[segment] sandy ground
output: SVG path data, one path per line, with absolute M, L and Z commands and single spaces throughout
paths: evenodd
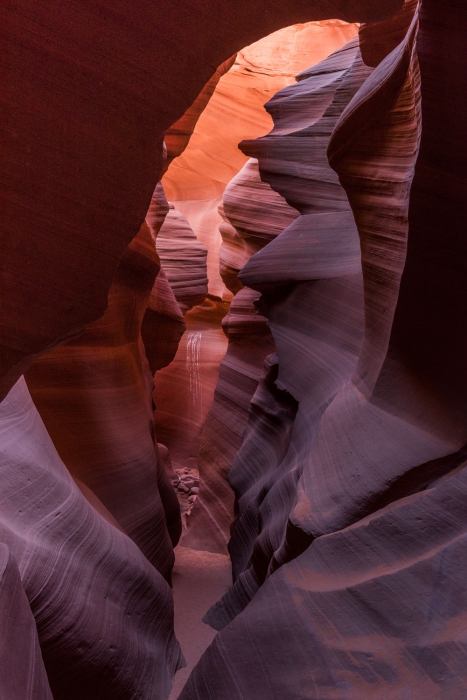
M 169 700 L 176 700 L 195 665 L 216 634 L 215 630 L 202 622 L 202 618 L 210 606 L 219 600 L 231 584 L 231 566 L 229 556 L 194 550 L 179 546 L 175 551 L 176 560 L 173 572 L 173 589 L 175 613 L 175 632 L 188 665 L 176 674 Z

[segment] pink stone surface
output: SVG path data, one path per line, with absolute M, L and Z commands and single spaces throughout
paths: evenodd
M 37 355 L 72 336 L 104 313 L 109 289 L 120 258 L 142 224 L 162 168 L 162 141 L 164 132 L 184 114 L 219 65 L 243 47 L 280 28 L 295 23 L 334 17 L 351 21 L 372 21 L 392 15 L 401 0 L 388 0 L 383 8 L 377 0 L 359 0 L 350 7 L 347 0 L 294 1 L 279 8 L 273 0 L 253 6 L 246 0 L 210 0 L 201 6 L 183 1 L 179 4 L 144 0 L 137 7 L 123 0 L 112 12 L 101 2 L 80 6 L 49 1 L 41 5 L 25 0 L 19 5 L 2 7 L 1 23 L 5 52 L 2 110 L 5 115 L 2 150 L 3 213 L 1 287 L 3 309 L 1 332 L 1 394 L 2 398 Z M 37 264 L 37 241 L 40 245 L 41 265 Z
M 157 236 L 156 245 L 167 278 L 182 313 L 203 302 L 208 292 L 208 283 L 206 265 L 207 249 L 197 238 L 185 217 L 170 203 L 168 213 Z
M 221 631 L 194 670 L 180 697 L 187 700 L 227 697 L 346 699 L 416 697 L 462 699 L 465 694 L 466 627 L 465 548 L 465 450 L 464 369 L 459 356 L 465 340 L 454 321 L 454 310 L 462 308 L 466 296 L 460 293 L 460 228 L 465 219 L 464 202 L 456 196 L 463 178 L 464 146 L 451 152 L 466 94 L 457 87 L 465 51 L 459 48 L 467 17 L 464 5 L 425 0 L 416 9 L 409 1 L 398 19 L 362 28 L 363 58 L 347 49 L 328 60 L 330 68 L 346 56 L 350 59 L 329 101 L 329 69 L 305 71 L 297 85 L 281 91 L 270 103 L 276 126 L 270 136 L 242 145 L 247 154 L 257 158 L 262 177 L 303 215 L 251 259 L 240 273 L 241 281 L 263 292 L 263 306 L 277 347 L 251 403 L 249 426 L 228 478 L 237 495 L 236 518 L 229 547 L 233 559 L 235 584 L 204 618 Z M 352 227 L 361 248 L 360 302 L 350 296 L 351 276 L 342 272 L 358 261 L 349 244 L 325 249 Z M 313 109 L 302 112 L 297 133 L 292 130 L 294 110 L 287 104 L 308 105 L 307 85 L 314 85 Z M 353 216 L 340 219 L 330 213 L 350 208 Z M 303 117 L 315 116 L 315 123 L 307 127 Z M 447 61 L 453 60 L 458 71 L 447 70 Z M 440 122 L 451 125 L 439 135 Z M 327 92 L 323 111 L 318 99 Z M 303 281 L 307 264 L 311 281 Z M 300 187 L 299 173 L 309 186 Z M 438 99 L 443 90 L 450 100 Z
M 0 695 L 9 700 L 53 700 L 42 658 L 35 621 L 25 592 L 21 580 L 16 561 L 12 553 L 5 544 L 0 544 L 0 625 L 2 630 L 0 644 L 0 662 L 2 671 L 0 677 Z
M 27 373 L 27 380 L 33 399 L 60 456 L 72 475 L 84 483 L 103 503 L 123 529 L 138 545 L 154 566 L 169 579 L 173 560 L 172 542 L 180 533 L 180 519 L 177 500 L 157 454 L 154 442 L 154 426 L 151 401 L 152 377 L 150 373 L 148 387 L 140 334 L 141 325 L 159 267 L 159 261 L 148 226 L 144 223 L 139 234 L 130 245 L 120 263 L 110 291 L 108 309 L 102 318 L 92 324 L 75 340 L 62 344 L 40 358 Z
M 17 562 L 22 584 L 35 620 L 42 655 L 54 700 L 102 699 L 108 697 L 120 699 L 166 697 L 170 690 L 172 675 L 181 663 L 180 649 L 173 634 L 173 610 L 171 592 L 167 583 L 130 539 L 100 514 L 83 495 L 61 460 L 29 395 L 25 382 L 22 378 L 0 405 L 2 504 L 0 519 L 0 538 Z M 26 618 L 26 625 L 20 638 L 21 643 L 34 642 L 33 628 Z M 25 614 L 25 602 L 17 608 L 17 616 Z M 37 692 L 42 688 L 36 678 Z
M 288 3 L 223 0 L 92 4 L 23 1 L 0 9 L 5 35 L 3 112 L 0 359 L 0 696 L 6 700 L 167 700 L 170 693 L 182 700 L 466 700 L 467 662 L 466 516 L 467 486 L 465 230 L 467 9 L 463 0 L 292 0 Z M 189 680 L 170 687 L 183 659 L 175 637 L 171 569 L 181 528 L 180 509 L 171 482 L 186 468 L 179 490 L 195 503 L 186 521 L 183 605 L 175 620 L 184 644 L 189 644 Z M 228 587 L 227 545 L 235 579 Z M 172 209 L 158 180 L 171 161 L 164 178 Z M 202 614 L 211 627 L 198 634 Z
M 196 467 L 203 424 L 212 402 L 219 372 L 219 364 L 225 353 L 227 342 L 220 324 L 227 311 L 228 304 L 207 299 L 202 305 L 195 307 L 185 315 L 187 329 L 180 342 L 175 358 L 170 365 L 156 373 L 154 395 L 156 432 L 159 440 L 168 448 L 174 468 Z

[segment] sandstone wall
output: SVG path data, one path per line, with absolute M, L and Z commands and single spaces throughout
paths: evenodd
M 362 53 L 355 42 L 300 77 L 298 84 L 277 94 L 268 107 L 275 118 L 275 129 L 265 138 L 242 144 L 246 154 L 258 158 L 261 176 L 303 215 L 251 259 L 239 274 L 241 282 L 260 291 L 276 347 L 275 368 L 270 359 L 250 407 L 249 426 L 228 478 L 236 492 L 238 513 L 230 544 L 236 584 L 204 618 L 221 631 L 194 671 L 182 694 L 183 700 L 218 698 L 399 698 L 405 696 L 460 700 L 465 693 L 465 586 L 463 582 L 465 551 L 465 447 L 464 372 L 457 360 L 465 339 L 454 323 L 453 309 L 461 310 L 466 296 L 460 293 L 460 229 L 465 221 L 464 200 L 456 195 L 463 178 L 463 145 L 451 156 L 466 95 L 457 83 L 463 74 L 461 41 L 467 15 L 463 5 L 426 0 L 408 3 L 395 21 L 361 27 Z M 294 110 L 287 106 L 304 102 L 298 131 L 293 130 Z M 446 69 L 451 60 L 457 71 Z

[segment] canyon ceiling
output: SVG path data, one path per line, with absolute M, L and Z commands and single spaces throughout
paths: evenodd
M 461 0 L 176 0 L 77 3 L 21 0 L 2 7 L 3 60 L 0 304 L 0 697 L 9 700 L 166 700 L 185 658 L 174 633 L 172 582 L 175 546 L 231 559 L 232 584 L 202 618 L 217 632 L 180 692 L 180 700 L 465 700 L 467 684 L 467 139 L 467 5 Z

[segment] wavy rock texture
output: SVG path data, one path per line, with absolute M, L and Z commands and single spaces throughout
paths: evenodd
M 219 364 L 225 353 L 227 341 L 221 327 L 221 321 L 228 310 L 228 304 L 207 298 L 204 302 L 186 313 L 185 318 L 187 329 L 181 340 L 175 357 L 171 364 L 156 373 L 155 380 L 154 400 L 156 405 L 155 418 L 157 438 L 168 448 L 174 469 L 189 468 L 199 468 L 197 463 L 202 427 L 211 404 L 219 373 Z
M 119 700 L 165 698 L 170 691 L 171 677 L 181 662 L 179 647 L 173 635 L 173 610 L 170 588 L 130 539 L 115 526 L 112 516 L 92 493 L 93 504 L 89 503 L 63 464 L 28 393 L 24 380 L 20 380 L 0 405 L 2 504 L 0 519 L 0 537 L 17 561 L 23 587 L 35 619 L 43 658 L 54 700 L 101 700 L 110 696 Z M 34 644 L 34 635 L 27 617 L 22 632 Z M 50 698 L 44 684 L 36 686 L 38 694 L 32 698 Z M 23 675 L 27 657 L 21 659 Z M 15 613 L 23 614 L 25 603 Z
M 147 386 L 140 337 L 140 328 L 159 266 L 159 262 L 148 227 L 143 225 L 138 235 L 128 248 L 120 263 L 109 294 L 109 308 L 100 320 L 90 325 L 79 338 L 56 348 L 36 362 L 27 374 L 27 381 L 34 401 L 58 452 L 69 470 L 96 495 L 159 571 L 169 579 L 173 563 L 172 543 L 167 527 L 175 543 L 180 533 L 180 518 L 176 496 L 167 478 L 154 444 L 154 425 L 150 395 L 153 386 Z
M 211 93 L 209 101 L 205 98 L 189 142 L 164 177 L 163 184 L 169 200 L 176 202 L 180 200 L 216 199 L 221 197 L 226 186 L 244 165 L 247 158 L 238 150 L 238 142 L 246 138 L 256 138 L 267 132 L 272 125 L 269 115 L 264 112 L 263 106 L 277 91 L 294 82 L 296 74 L 311 65 L 318 62 L 358 33 L 356 25 L 331 20 L 290 26 L 264 37 L 250 46 L 242 47 L 229 70 L 217 82 L 216 90 Z M 183 119 L 191 120 L 189 110 Z M 223 129 L 228 118 L 228 130 Z M 168 145 L 168 156 L 171 150 Z
M 189 529 L 183 540 L 184 546 L 226 554 L 231 522 L 234 514 L 233 493 L 226 481 L 231 465 L 240 446 L 247 421 L 250 402 L 261 376 L 265 357 L 275 350 L 272 335 L 266 324 L 267 319 L 256 310 L 255 302 L 260 296 L 258 292 L 243 286 L 237 276 L 250 257 L 270 241 L 299 215 L 283 198 L 260 179 L 257 160 L 250 159 L 228 185 L 223 196 L 222 213 L 224 220 L 219 229 L 223 239 L 220 258 L 221 275 L 228 288 L 237 293 L 231 303 L 228 315 L 223 320 L 223 328 L 229 342 L 226 354 L 219 367 L 219 379 L 211 408 L 204 425 L 199 454 L 200 491 L 189 521 Z
M 294 519 L 300 527 L 314 536 L 345 527 L 374 510 L 374 505 L 397 490 L 397 482 L 417 466 L 455 452 L 465 443 L 467 436 L 458 421 L 447 422 L 436 404 L 436 393 L 428 385 L 420 385 L 398 358 L 397 348 L 389 345 L 396 305 L 404 304 L 399 292 L 400 281 L 406 258 L 410 191 L 420 139 L 420 81 L 417 54 L 414 49 L 417 26 L 415 17 L 404 41 L 382 61 L 343 114 L 329 148 L 330 161 L 339 173 L 353 209 L 360 234 L 365 293 L 365 336 L 355 376 L 336 398 L 326 414 L 318 443 L 305 474 Z M 310 499 L 310 480 L 319 485 Z M 378 121 L 373 116 L 377 105 L 381 111 Z M 332 437 L 339 435 L 339 445 Z
M 310 420 L 297 429 L 319 375 L 319 351 L 307 383 L 304 360 L 288 365 L 297 331 L 303 329 L 303 311 L 294 322 L 289 301 L 294 300 L 299 310 L 305 284 L 298 284 L 279 301 L 270 295 L 273 254 L 287 235 L 286 231 L 254 257 L 241 274 L 242 281 L 263 289 L 278 356 L 278 380 L 269 383 L 268 401 L 257 392 L 251 405 L 273 406 L 272 392 L 287 389 L 299 401 L 284 460 L 280 461 L 285 439 L 273 445 L 273 420 L 253 419 L 229 478 L 239 497 L 239 515 L 230 546 L 238 578 L 234 587 L 206 617 L 218 628 L 234 620 L 219 634 L 194 671 L 180 698 L 187 700 L 215 698 L 382 698 L 420 697 L 459 700 L 465 695 L 467 649 L 464 637 L 467 606 L 464 567 L 466 540 L 465 395 L 459 351 L 465 354 L 464 331 L 458 333 L 451 310 L 461 311 L 466 300 L 459 287 L 461 271 L 460 227 L 466 215 L 456 179 L 464 180 L 465 145 L 451 158 L 452 139 L 460 133 L 458 115 L 465 106 L 465 92 L 459 88 L 467 10 L 460 2 L 445 6 L 434 0 L 423 0 L 418 18 L 409 2 L 394 23 L 395 31 L 414 17 L 401 43 L 391 51 L 387 23 L 364 30 L 365 54 L 377 68 L 367 72 L 358 56 L 334 95 L 335 107 L 353 73 L 366 77 L 342 105 L 328 148 L 329 160 L 348 196 L 360 237 L 365 315 L 361 351 L 348 355 L 348 377 L 343 377 L 343 355 L 323 352 L 323 370 L 340 376 L 341 388 L 329 399 L 313 438 L 299 455 Z M 308 317 L 310 326 L 319 330 L 339 295 L 318 297 L 319 288 L 342 287 L 341 308 L 350 302 L 344 274 L 331 280 L 326 276 L 309 285 Z M 264 173 L 260 147 L 268 137 L 246 152 L 259 158 L 261 175 L 293 203 L 299 188 L 290 182 L 296 171 L 282 172 L 277 161 L 267 152 Z M 348 315 L 333 314 L 333 340 L 347 327 L 349 340 L 359 324 Z M 301 456 L 302 471 L 287 483 L 282 472 L 290 454 Z M 328 263 L 322 245 L 311 269 L 324 271 Z M 324 189 L 330 181 L 318 175 L 314 160 L 307 158 L 309 168 Z M 283 503 L 289 495 L 290 516 L 285 528 Z M 293 223 L 289 231 L 309 216 L 323 217 L 312 210 Z M 267 464 L 277 465 L 275 479 L 268 478 Z M 305 266 L 297 263 L 291 270 L 299 278 Z M 263 490 L 255 498 L 255 478 Z M 459 70 L 447 70 L 451 58 Z M 449 94 L 450 100 L 440 101 L 439 94 Z M 434 278 L 437 287 L 426 297 Z M 449 129 L 438 132 L 443 119 Z M 314 129 L 302 129 L 300 139 Z M 268 271 L 259 262 L 271 262 Z
M 35 622 L 21 580 L 16 561 L 6 545 L 0 543 L 0 624 L 2 632 L 0 644 L 0 662 L 2 670 L 0 678 L 0 697 L 10 700 L 53 700 L 42 658 Z
M 163 182 L 188 196 L 206 197 L 206 192 L 221 193 L 225 185 L 224 176 L 240 165 L 244 157 L 231 139 L 266 130 L 270 117 L 264 112 L 258 113 L 266 94 L 275 92 L 279 86 L 290 84 L 294 72 L 323 56 L 355 33 L 355 27 L 338 22 L 325 22 L 290 27 L 266 38 L 242 51 L 231 71 L 224 76 L 199 122 L 184 156 L 176 161 Z M 230 340 L 226 356 L 220 367 L 220 377 L 212 407 L 206 421 L 200 446 L 199 463 L 201 482 L 200 492 L 189 521 L 189 529 L 183 545 L 225 554 L 233 512 L 232 493 L 225 480 L 236 452 L 240 446 L 248 415 L 248 406 L 260 378 L 265 357 L 274 350 L 271 334 L 265 325 L 267 319 L 257 314 L 253 303 L 259 294 L 246 289 L 233 304 L 224 328 Z M 223 241 L 220 253 L 220 270 L 222 279 L 230 291 L 236 292 L 243 286 L 236 275 L 254 253 L 266 245 L 298 216 L 298 212 L 287 204 L 284 199 L 259 177 L 257 161 L 251 158 L 226 187 L 219 212 L 223 220 L 219 228 Z M 228 116 L 231 123 L 227 139 L 224 130 L 220 131 L 219 126 Z M 184 201 L 181 207 L 185 212 L 189 202 Z
M 272 126 L 270 117 L 263 109 L 264 102 L 280 89 L 294 81 L 295 74 L 312 63 L 316 63 L 357 33 L 357 26 L 334 20 L 302 24 L 287 27 L 264 38 L 239 52 L 231 69 L 219 80 L 216 89 L 198 121 L 187 148 L 182 155 L 173 162 L 163 180 L 169 198 L 186 217 L 198 237 L 208 248 L 209 292 L 218 296 L 229 298 L 219 276 L 219 249 L 221 242 L 218 231 L 221 220 L 218 210 L 225 187 L 244 165 L 246 159 L 237 146 L 242 139 L 258 137 L 268 132 Z
M 466 623 L 465 566 L 467 524 L 466 520 L 467 472 L 466 468 L 442 484 L 397 502 L 344 530 L 319 538 L 299 557 L 283 567 L 268 579 L 245 611 L 216 638 L 199 662 L 179 700 L 230 698 L 236 700 L 257 696 L 260 700 L 303 699 L 361 700 L 365 698 L 395 700 L 405 697 L 462 700 L 465 696 Z
M 236 146 L 241 136 L 263 134 L 270 124 L 270 117 L 262 108 L 265 99 L 279 88 L 290 83 L 295 72 L 331 50 L 356 33 L 356 27 L 336 21 L 288 27 L 243 50 L 231 70 L 223 76 L 197 124 L 188 146 L 181 157 L 175 160 L 163 180 L 170 197 L 175 199 L 175 206 L 185 213 L 200 239 L 208 244 L 209 289 L 219 296 L 225 296 L 223 281 L 232 292 L 243 287 L 235 275 L 249 258 L 288 225 L 298 214 L 260 178 L 256 162 L 250 160 L 229 184 L 223 196 L 221 233 L 226 242 L 221 253 L 221 281 L 218 268 L 213 276 L 212 261 L 219 268 L 219 237 L 217 205 L 228 180 L 245 163 L 245 157 Z M 169 448 L 178 467 L 192 463 L 200 446 L 199 467 L 203 475 L 199 497 L 189 520 L 190 528 L 184 540 L 185 545 L 225 554 L 232 515 L 232 493 L 225 480 L 233 458 L 240 445 L 247 418 L 248 405 L 260 379 L 264 357 L 274 350 L 264 316 L 256 316 L 253 301 L 260 295 L 256 292 L 245 292 L 234 306 L 224 328 L 228 335 L 232 328 L 232 342 L 220 371 L 220 381 L 201 441 L 201 430 L 217 379 L 217 370 L 204 360 L 199 365 L 200 383 L 203 387 L 203 400 L 188 418 L 181 393 L 192 344 L 198 342 L 195 333 L 201 332 L 203 353 L 207 353 L 210 335 L 205 332 L 206 311 L 202 308 L 199 323 L 195 318 L 195 309 L 190 316 L 190 328 L 174 364 L 156 379 L 157 428 L 159 437 Z M 215 339 L 211 357 L 220 360 L 225 341 L 213 326 L 210 332 Z M 210 216 L 214 215 L 212 233 L 206 238 L 198 221 Z M 158 249 L 172 283 L 160 241 L 165 229 L 171 222 L 170 213 L 158 237 Z M 186 276 L 194 279 L 193 272 L 184 267 Z M 191 389 L 190 403 L 196 403 Z M 184 417 L 175 423 L 174 416 Z M 173 249 L 165 255 L 175 256 Z M 223 127 L 229 119 L 228 131 Z
M 244 287 L 237 275 L 253 255 L 270 242 L 287 227 L 299 215 L 297 211 L 288 205 L 282 196 L 273 190 L 267 183 L 262 181 L 259 172 L 257 159 L 249 159 L 240 171 L 228 185 L 224 193 L 221 214 L 224 220 L 219 227 L 223 242 L 220 251 L 220 272 L 223 280 L 229 290 L 235 293 Z
M 157 236 L 156 245 L 166 275 L 171 288 L 183 314 L 191 308 L 203 302 L 208 292 L 208 281 L 206 271 L 207 248 L 197 238 L 184 216 L 174 208 L 174 204 L 169 204 L 169 211 Z
M 2 7 L 1 24 L 5 49 L 4 86 L 1 111 L 5 115 L 2 150 L 2 263 L 0 280 L 2 304 L 0 359 L 0 399 L 39 354 L 76 334 L 106 311 L 108 293 L 118 262 L 142 224 L 162 166 L 162 140 L 164 132 L 184 114 L 218 66 L 243 47 L 280 28 L 295 23 L 334 17 L 352 22 L 378 20 L 391 15 L 402 0 L 358 0 L 349 7 L 347 0 L 296 0 L 280 6 L 272 0 L 254 6 L 247 0 L 210 0 L 202 4 L 142 1 L 137 7 L 125 1 L 112 11 L 99 1 L 90 5 L 69 5 L 49 0 L 38 8 L 37 3 L 25 0 L 19 5 Z M 37 242 L 40 241 L 41 265 L 36 264 Z
M 29 608 L 34 617 L 44 666 L 54 700 L 153 700 L 166 697 L 182 656 L 173 635 L 172 597 L 166 581 L 123 530 L 129 533 L 168 579 L 179 520 L 176 502 L 155 445 L 150 397 L 152 378 L 139 335 L 142 322 L 152 368 L 171 358 L 184 321 L 164 277 L 154 286 L 157 263 L 148 230 L 141 225 L 162 166 L 162 133 L 192 106 L 218 64 L 261 35 L 289 24 L 332 16 L 364 24 L 360 32 L 361 58 L 354 43 L 303 75 L 269 104 L 275 127 L 268 137 L 245 144 L 245 154 L 258 160 L 262 178 L 301 215 L 250 259 L 240 276 L 242 285 L 225 325 L 234 351 L 222 368 L 237 373 L 235 441 L 245 416 L 247 396 L 259 378 L 259 349 L 240 356 L 248 323 L 266 340 L 264 320 L 252 314 L 254 298 L 273 335 L 276 353 L 269 355 L 250 405 L 250 418 L 229 478 L 238 498 L 231 546 L 236 584 L 207 617 L 220 631 L 182 693 L 183 700 L 330 700 L 464 699 L 466 685 L 466 387 L 465 203 L 467 148 L 465 137 L 467 9 L 463 0 L 421 0 L 418 18 L 414 3 L 397 0 L 292 0 L 288 3 L 217 0 L 124 4 L 22 3 L 2 9 L 2 31 L 6 31 L 2 189 L 0 398 L 0 469 L 2 473 L 0 587 L 18 606 L 17 626 L 0 610 L 9 647 L 2 647 L 11 675 L 0 679 L 0 692 L 50 699 Z M 203 361 L 202 339 L 220 319 L 223 303 L 208 299 L 186 337 L 173 387 L 184 370 L 191 403 L 200 397 L 199 360 L 208 364 L 209 388 L 214 385 L 223 337 L 210 334 Z M 226 279 L 236 291 L 235 271 L 253 249 L 229 228 Z M 37 399 L 74 478 L 60 459 L 20 376 L 43 353 L 35 366 Z M 196 230 L 212 232 L 218 219 L 214 208 L 185 212 Z M 150 314 L 143 318 L 147 302 L 170 336 L 166 351 L 157 346 Z M 218 424 L 226 455 L 234 453 L 221 419 Z M 218 529 L 220 547 L 228 519 Z
M 237 515 L 234 532 L 229 545 L 236 582 L 221 604 L 211 610 L 208 617 L 211 624 L 221 627 L 247 603 L 272 568 L 300 553 L 310 540 L 286 524 L 296 501 L 297 484 L 317 438 L 323 412 L 354 371 L 361 343 L 363 321 L 362 282 L 358 234 L 345 192 L 327 162 L 326 149 L 333 129 L 344 108 L 372 70 L 362 64 L 358 51 L 358 40 L 354 39 L 324 61 L 305 73 L 299 83 L 278 93 L 267 108 L 285 115 L 287 128 L 279 126 L 270 135 L 254 142 L 243 142 L 242 149 L 259 158 L 261 176 L 288 198 L 301 213 L 284 231 L 253 257 L 240 274 L 241 281 L 263 292 L 263 307 L 268 317 L 278 356 L 268 361 L 266 375 L 252 401 L 250 424 L 229 475 L 229 482 L 237 495 Z M 296 132 L 291 131 L 290 107 L 279 108 L 290 101 L 299 106 Z M 309 125 L 304 125 L 304 114 L 309 115 Z M 293 189 L 286 174 L 292 174 Z
M 199 118 L 205 109 L 213 94 L 221 77 L 231 68 L 235 61 L 236 56 L 234 55 L 219 66 L 199 94 L 193 103 L 186 111 L 181 118 L 176 121 L 165 133 L 164 140 L 166 146 L 167 158 L 164 167 L 165 172 L 175 158 L 179 158 L 188 145 Z
M 168 365 L 174 358 L 181 338 L 186 328 L 181 309 L 175 297 L 162 265 L 153 285 L 141 326 L 141 334 L 152 375 L 158 370 Z M 169 206 L 161 183 L 158 183 L 152 197 L 151 202 L 146 218 L 146 223 L 150 231 L 155 244 L 157 244 L 157 236 L 164 221 L 169 211 Z

